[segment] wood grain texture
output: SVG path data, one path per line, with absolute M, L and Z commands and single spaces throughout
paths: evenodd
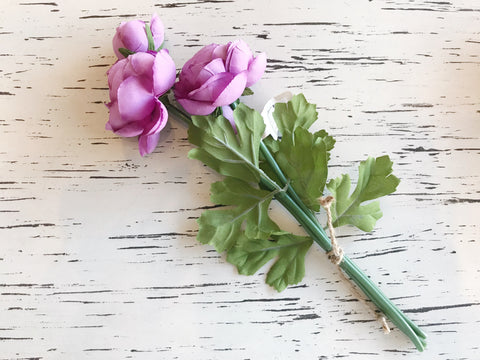
M 480 4 L 475 0 L 453 1 L 254 1 L 56 1 L 6 0 L 0 11 L 0 359 L 340 359 L 477 359 L 480 353 L 476 337 L 480 320 L 479 212 L 480 54 Z M 202 45 L 242 38 L 254 49 L 267 52 L 269 63 L 263 80 L 254 86 L 255 95 L 245 101 L 259 110 L 270 97 L 286 90 L 303 93 L 317 105 L 323 127 L 336 138 L 331 177 L 347 171 L 355 178 L 357 163 L 368 155 L 390 154 L 395 163 L 394 172 L 402 181 L 397 193 L 381 201 L 384 215 L 374 232 L 365 234 L 342 228 L 338 235 L 344 249 L 400 307 L 429 334 L 427 353 L 419 354 L 398 330 L 385 337 L 368 309 L 357 300 L 336 269 L 316 247 L 308 252 L 306 279 L 279 294 L 264 284 L 265 271 L 250 277 L 242 276 L 210 247 L 196 243 L 196 219 L 209 204 L 209 184 L 219 177 L 187 157 L 186 127 L 172 118 L 153 154 L 141 159 L 135 139 L 122 139 L 105 130 L 108 94 L 105 72 L 115 60 L 110 41 L 119 22 L 136 18 L 149 19 L 152 12 L 158 12 L 166 27 L 168 48 L 179 69 Z

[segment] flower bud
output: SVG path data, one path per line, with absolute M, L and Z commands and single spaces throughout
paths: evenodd
M 124 48 L 132 52 L 146 52 L 148 49 L 148 38 L 144 22 L 140 20 L 132 20 L 121 24 L 117 29 L 113 39 L 113 48 L 118 59 L 122 59 L 125 57 L 119 50 L 119 48 Z M 157 14 L 153 14 L 149 25 L 152 33 L 155 50 L 161 47 L 164 40 L 164 27 L 162 22 Z

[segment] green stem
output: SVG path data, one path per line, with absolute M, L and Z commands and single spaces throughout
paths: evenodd
M 383 293 L 358 267 L 349 257 L 345 256 L 339 266 L 365 294 L 401 331 L 407 335 L 419 351 L 424 351 L 426 344 L 425 340 L 426 335 L 391 302 Z M 318 221 L 312 221 L 286 192 L 275 195 L 275 197 L 295 218 L 304 228 L 311 238 L 327 252 L 331 250 L 331 243 L 324 231 L 319 231 L 319 226 Z M 265 182 L 261 182 L 264 186 L 268 186 Z
M 426 334 L 417 326 L 402 312 L 393 304 L 389 298 L 384 295 L 371 279 L 366 276 L 348 256 L 344 256 L 342 263 L 339 265 L 345 272 L 359 287 L 380 310 L 403 332 L 411 339 L 419 351 L 423 351 L 426 345 Z
M 261 140 L 260 145 L 260 151 L 262 155 L 280 181 L 280 187 L 287 187 L 287 192 L 290 196 L 297 204 L 302 210 L 313 222 L 317 222 L 317 219 L 312 211 L 306 206 L 290 184 L 288 180 L 273 157 L 268 148 Z M 323 228 L 320 230 L 324 232 Z
M 167 109 L 169 113 L 173 114 L 178 118 L 185 122 L 188 126 L 192 125 L 192 121 L 190 116 L 179 109 L 176 106 L 172 105 L 166 98 L 166 100 L 162 98 L 161 99 Z

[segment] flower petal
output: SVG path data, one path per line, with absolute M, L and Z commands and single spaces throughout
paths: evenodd
M 237 132 L 235 123 L 233 115 L 233 111 L 231 107 L 229 106 L 222 106 L 222 115 L 227 119 L 228 119 L 233 128 L 235 132 Z
M 153 133 L 155 134 L 147 135 L 140 135 L 138 141 L 139 139 L 139 149 L 141 156 L 144 156 L 151 153 L 154 150 L 158 143 L 160 135 L 160 133 Z
M 119 135 L 123 137 L 132 137 L 137 136 L 143 133 L 144 130 L 142 126 L 137 122 L 131 122 L 129 123 L 123 127 L 115 131 L 114 130 L 115 134 Z
M 249 63 L 253 59 L 253 55 L 250 49 L 246 43 L 242 40 L 237 40 L 231 43 L 230 43 L 228 47 L 226 60 L 225 62 L 227 71 L 232 73 L 237 74 L 248 69 Z
M 155 108 L 151 116 L 144 122 L 144 126 L 143 135 L 151 135 L 160 132 L 165 126 L 168 120 L 168 112 L 164 104 L 157 99 L 156 100 Z
M 214 107 L 228 105 L 240 97 L 245 87 L 246 81 L 246 74 L 242 73 L 237 75 L 225 72 L 213 76 L 208 80 L 199 88 L 189 93 L 187 97 L 193 100 L 212 102 Z
M 119 112 L 123 119 L 129 122 L 133 120 L 141 120 L 148 116 L 153 110 L 155 106 L 155 99 L 151 91 L 152 87 L 151 79 L 144 77 L 135 77 L 131 76 L 123 81 L 118 90 L 118 100 Z
M 165 93 L 174 85 L 176 77 L 176 68 L 174 63 L 167 50 L 162 50 L 156 54 L 155 59 L 153 65 L 153 90 L 156 97 L 163 95 Z
M 123 73 L 124 69 L 128 62 L 126 59 L 123 59 L 118 61 L 107 71 L 107 75 L 109 90 L 110 101 L 117 101 L 117 92 L 119 87 L 121 83 L 124 79 Z
M 178 98 L 177 96 L 177 100 L 188 113 L 192 115 L 209 115 L 215 110 L 216 106 L 212 105 L 212 103 L 211 102 L 207 102 L 197 101 L 185 98 Z
M 249 87 L 257 82 L 262 76 L 265 71 L 267 62 L 266 55 L 265 53 L 261 53 L 256 56 L 256 57 L 250 64 L 248 68 L 247 79 L 247 81 L 246 86 Z
M 177 83 L 175 83 L 173 90 L 174 91 L 174 95 L 176 99 L 181 98 L 185 98 L 189 92 L 190 90 L 189 84 L 187 82 L 180 79 Z
M 221 73 L 226 72 L 225 67 L 223 60 L 224 59 L 218 58 L 211 60 L 208 64 L 207 64 L 201 67 L 201 69 L 198 74 L 196 80 L 197 83 L 201 84 L 205 82 L 214 75 Z
M 208 63 L 209 62 L 214 58 L 213 54 L 216 48 L 220 46 L 220 45 L 213 43 L 204 47 L 195 54 L 191 59 L 186 62 L 182 69 L 182 73 L 184 69 L 189 68 L 190 68 L 192 64 L 204 63 Z
M 150 23 L 150 26 L 154 41 L 155 50 L 159 48 L 162 44 L 164 41 L 164 27 L 163 23 L 160 18 L 155 12 L 152 16 Z
M 217 47 L 213 49 L 212 56 L 212 58 L 222 58 L 225 62 L 225 60 L 227 56 L 227 51 L 228 45 L 224 44 L 225 45 L 217 45 Z
M 153 76 L 153 68 L 155 57 L 152 53 L 140 52 L 129 56 L 127 59 L 129 64 L 125 67 L 124 74 L 125 79 L 129 76 L 146 76 L 150 78 Z
M 119 32 L 117 31 L 114 36 L 112 42 L 112 44 L 114 52 L 118 59 L 122 59 L 125 57 L 119 52 L 119 48 L 125 48 L 125 46 L 120 38 Z
M 106 125 L 106 129 L 110 130 L 119 135 L 125 137 L 131 137 L 139 135 L 143 132 L 143 127 L 140 123 L 136 122 L 126 122 L 124 118 L 120 115 L 117 102 L 114 102 L 107 105 L 110 111 L 109 116 L 109 120 Z
M 244 90 L 246 86 L 247 76 L 246 72 L 242 72 L 234 76 L 234 77 L 230 82 L 217 97 L 213 104 L 215 107 L 219 106 L 228 105 L 232 103 L 240 97 Z
M 107 105 L 107 106 L 109 110 L 109 119 L 105 127 L 108 130 L 114 131 L 124 126 L 125 124 L 119 112 L 118 107 L 118 103 L 119 102 L 115 101 L 108 104 Z

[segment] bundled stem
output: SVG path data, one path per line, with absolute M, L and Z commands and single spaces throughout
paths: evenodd
M 414 324 L 405 314 L 394 305 L 391 301 L 375 284 L 371 279 L 367 277 L 349 257 L 344 255 L 342 260 L 338 265 L 374 304 L 383 313 L 406 335 L 407 335 L 419 351 L 423 351 L 426 346 L 426 336 L 419 327 Z M 316 218 L 309 209 L 305 206 L 292 187 L 287 184 L 285 177 L 266 147 L 261 145 L 260 147 L 262 154 L 279 179 L 283 182 L 280 186 L 289 186 L 286 192 L 278 193 L 275 197 L 295 218 L 318 245 L 327 252 L 331 252 L 332 246 L 330 240 Z M 262 179 L 261 184 L 270 190 L 275 190 L 271 183 L 271 179 Z

